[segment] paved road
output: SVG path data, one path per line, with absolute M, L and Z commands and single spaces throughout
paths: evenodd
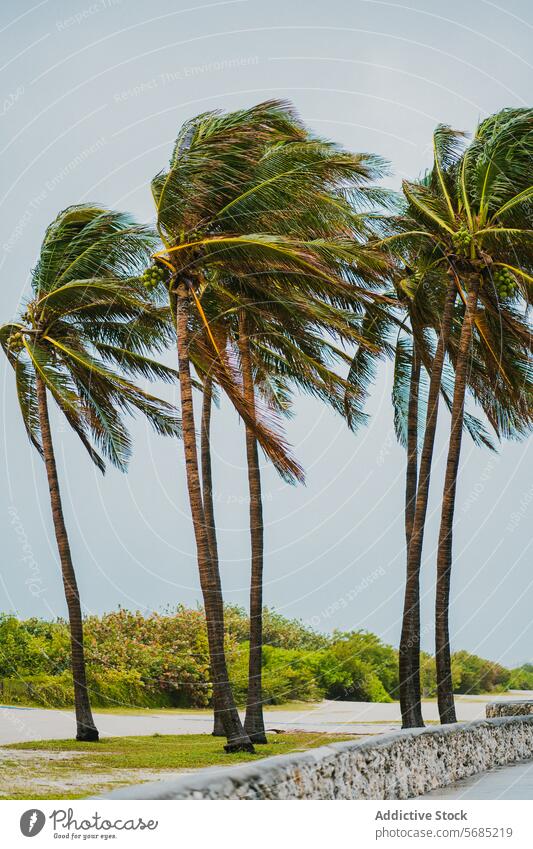
M 459 800 L 495 800 L 499 799 L 514 800 L 533 800 L 533 760 L 528 762 L 510 766 L 496 768 L 461 781 L 442 789 L 432 791 L 419 798 L 428 799 Z
M 266 729 L 300 730 L 315 732 L 365 734 L 380 734 L 398 730 L 400 726 L 400 711 L 398 703 L 331 702 L 326 700 L 308 710 L 266 711 Z M 148 735 L 153 733 L 174 734 L 211 732 L 212 718 L 207 713 L 156 713 L 148 712 L 139 715 L 95 714 L 95 720 L 102 736 Z M 75 726 L 73 713 L 69 711 L 49 710 L 0 706 L 0 744 L 45 739 L 66 738 L 73 735 Z M 466 721 L 483 718 L 485 714 L 485 705 L 492 697 L 474 696 L 462 696 L 456 700 L 458 719 Z M 422 706 L 426 721 L 438 721 L 438 710 L 435 702 L 427 702 Z M 524 694 L 513 693 L 512 698 L 526 697 Z

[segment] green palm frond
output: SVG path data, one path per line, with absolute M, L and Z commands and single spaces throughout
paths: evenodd
M 181 424 L 174 407 L 146 392 L 127 379 L 128 374 L 150 380 L 175 380 L 176 372 L 149 356 L 154 351 L 161 351 L 175 338 L 169 310 L 151 302 L 139 277 L 157 243 L 153 231 L 134 223 L 129 216 L 89 205 L 70 207 L 60 213 L 45 233 L 39 259 L 32 276 L 33 297 L 26 306 L 20 321 L 0 327 L 0 342 L 15 372 L 19 404 L 28 436 L 42 454 L 36 392 L 36 375 L 40 378 L 94 462 L 102 472 L 105 468 L 101 453 L 121 469 L 125 469 L 131 452 L 131 443 L 123 418 L 124 414 L 143 413 L 158 433 L 179 436 Z
M 61 212 L 47 230 L 41 248 L 39 259 L 32 276 L 33 290 L 38 295 L 50 292 L 73 280 L 96 278 L 122 278 L 135 275 L 143 269 L 156 243 L 155 234 L 148 228 L 138 225 L 126 214 L 87 205 L 71 207 Z
M 394 427 L 397 440 L 403 448 L 407 448 L 407 423 L 411 376 L 412 352 L 412 338 L 399 336 L 396 343 L 395 352 L 392 397 Z
M 398 196 L 373 184 L 387 172 L 387 162 L 369 153 L 354 154 L 307 132 L 289 105 L 275 101 L 230 113 L 205 113 L 184 124 L 178 135 L 168 171 L 157 175 L 152 182 L 159 232 L 165 247 L 157 255 L 169 268 L 171 280 L 186 281 L 191 293 L 191 313 L 197 317 L 193 331 L 190 355 L 199 375 L 208 374 L 225 390 L 241 416 L 245 417 L 238 377 L 231 359 L 236 350 L 238 314 L 245 309 L 255 361 L 258 391 L 273 410 L 286 414 L 293 387 L 317 396 L 345 415 L 348 409 L 354 426 L 364 420 L 354 384 L 335 374 L 336 367 L 348 368 L 350 360 L 319 344 L 318 335 L 338 345 L 362 344 L 361 319 L 370 304 L 380 304 L 383 312 L 389 311 L 391 301 L 384 293 L 384 281 L 390 273 L 390 263 L 384 252 L 367 244 L 368 237 L 380 232 L 381 222 L 377 213 L 398 208 Z M 259 441 L 280 472 L 290 478 L 300 474 L 287 454 L 279 425 L 263 410 L 263 434 L 257 431 Z M 175 313 L 174 283 L 169 284 L 168 307 Z M 270 437 L 279 439 L 277 451 Z
M 510 437 L 528 430 L 530 414 L 524 398 L 531 398 L 530 356 L 530 326 L 519 317 L 520 308 L 527 309 L 532 302 L 533 290 L 532 186 L 531 159 L 533 151 L 533 110 L 529 109 L 503 110 L 480 124 L 471 143 L 466 148 L 463 135 L 443 126 L 438 127 L 434 136 L 434 166 L 419 182 L 404 182 L 405 209 L 382 223 L 377 246 L 389 251 L 402 279 L 398 291 L 412 330 L 420 344 L 422 328 L 439 333 L 439 319 L 449 273 L 455 280 L 462 299 L 457 304 L 448 354 L 454 366 L 469 280 L 474 276 L 480 279 L 479 307 L 474 324 L 474 339 L 470 356 L 469 389 L 498 435 Z M 465 423 L 476 443 L 491 445 L 489 433 L 466 412 Z M 448 374 L 449 387 L 442 390 L 449 402 L 454 379 Z M 426 353 L 426 369 L 432 357 Z

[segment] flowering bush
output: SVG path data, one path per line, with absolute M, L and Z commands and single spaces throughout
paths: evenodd
M 204 707 L 210 704 L 212 694 L 205 617 L 202 609 L 180 607 L 147 615 L 122 609 L 100 616 L 89 616 L 84 623 L 87 670 L 92 703 L 96 707 Z M 289 620 L 274 611 L 264 609 L 263 688 L 265 703 L 279 704 L 292 700 L 312 701 L 324 698 L 370 701 L 389 701 L 398 695 L 397 652 L 374 635 L 363 631 L 325 635 L 314 632 L 297 620 Z M 67 707 L 73 704 L 68 625 L 63 620 L 47 621 L 34 618 L 22 621 L 13 616 L 0 615 L 0 701 L 4 703 Z M 533 672 L 525 667 L 512 673 L 500 666 L 464 652 L 453 655 L 454 686 L 457 691 L 473 693 L 504 688 L 512 681 L 529 680 Z M 242 706 L 246 700 L 248 669 L 248 617 L 242 608 L 229 605 L 226 609 L 226 647 L 229 669 L 237 702 Z M 435 659 L 423 653 L 421 670 L 424 695 L 435 695 Z

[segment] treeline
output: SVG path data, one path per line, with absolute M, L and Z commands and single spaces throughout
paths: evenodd
M 180 606 L 175 610 L 147 616 L 125 610 L 86 618 L 84 631 L 92 702 L 101 707 L 206 707 L 211 704 L 212 694 L 208 646 L 204 611 Z M 299 621 L 287 619 L 269 608 L 264 610 L 263 682 L 265 703 L 278 704 L 294 700 L 309 701 L 332 699 L 388 702 L 398 698 L 398 652 L 373 634 L 363 631 L 325 635 L 316 632 Z M 64 620 L 49 621 L 33 618 L 22 621 L 14 616 L 0 616 L 0 698 L 3 703 L 71 707 L 74 699 L 70 658 L 69 626 Z M 471 694 L 516 689 L 533 689 L 533 664 L 512 670 L 461 650 L 452 657 L 454 692 Z M 245 705 L 248 680 L 248 646 L 249 620 L 244 610 L 235 606 L 226 607 L 226 648 L 230 673 L 237 702 Z M 435 659 L 424 653 L 421 667 L 423 696 L 432 697 L 436 692 Z

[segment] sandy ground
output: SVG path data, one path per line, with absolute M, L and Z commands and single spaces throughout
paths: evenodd
M 108 772 L 96 769 L 96 764 L 91 763 L 91 756 L 84 751 L 54 752 L 43 750 L 15 750 L 0 748 L 0 798 L 38 798 L 44 795 L 59 798 L 66 795 L 77 795 L 82 796 L 96 794 L 124 785 L 149 781 L 157 781 L 177 774 L 175 770 L 123 769 L 113 769 Z M 75 759 L 72 770 L 62 770 L 60 774 L 54 773 L 54 766 L 59 762 L 67 762 Z M 79 770 L 80 758 L 83 758 L 84 770 Z
M 331 702 L 325 701 L 304 710 L 278 710 L 265 712 L 267 729 L 294 730 L 337 733 L 378 734 L 398 730 L 400 722 L 400 709 L 398 703 Z M 178 734 L 210 732 L 212 728 L 212 717 L 206 713 L 178 713 L 150 712 L 143 715 L 96 714 L 95 720 L 101 736 L 120 736 L 160 734 Z M 75 732 L 74 714 L 68 711 L 0 706 L 0 745 L 17 742 L 72 737 Z M 484 718 L 486 702 L 522 698 L 533 698 L 533 692 L 517 692 L 495 696 L 460 696 L 456 698 L 458 721 L 468 721 Z M 436 702 L 425 702 L 423 706 L 424 719 L 429 722 L 438 722 L 438 710 Z

